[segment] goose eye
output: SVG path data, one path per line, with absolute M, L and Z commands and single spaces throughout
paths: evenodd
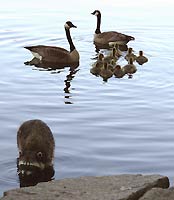
M 42 152 L 38 152 L 37 155 L 38 158 L 42 158 L 43 155 Z

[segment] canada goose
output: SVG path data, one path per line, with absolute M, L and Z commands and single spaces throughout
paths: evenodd
M 139 55 L 136 59 L 136 62 L 140 65 L 142 65 L 146 62 L 148 62 L 148 58 L 143 55 L 143 51 L 139 51 Z
M 120 65 L 116 65 L 114 69 L 114 74 L 116 78 L 121 78 L 126 74 L 124 68 L 120 68 L 122 67 Z
M 102 67 L 99 75 L 103 78 L 104 81 L 107 81 L 108 78 L 112 77 L 113 73 L 109 68 L 108 70 L 108 63 L 106 62 L 104 62 L 103 67 Z
M 134 50 L 131 48 L 132 47 L 128 48 L 128 51 L 125 57 L 125 58 L 129 63 L 130 58 L 132 58 L 133 63 L 136 59 L 136 55 L 132 52 Z
M 79 54 L 74 45 L 70 34 L 70 28 L 75 27 L 73 28 L 77 28 L 76 26 L 71 23 L 73 22 L 67 21 L 64 26 L 66 34 L 66 36 L 70 46 L 70 51 L 68 51 L 65 49 L 60 47 L 52 46 L 48 46 L 42 45 L 23 47 L 25 48 L 29 50 L 30 50 L 34 57 L 38 58 L 39 60 L 43 60 L 52 62 L 61 63 L 71 64 L 72 63 L 79 62 Z
M 135 38 L 131 36 L 126 35 L 115 31 L 101 32 L 100 28 L 101 20 L 101 12 L 98 10 L 96 10 L 92 13 L 90 14 L 97 16 L 97 25 L 94 36 L 94 43 L 104 45 L 109 45 L 109 42 L 112 42 L 119 41 L 121 45 L 126 44 L 131 40 L 134 40 Z
M 128 64 L 123 67 L 123 71 L 124 69 L 125 73 L 130 74 L 132 74 L 136 72 L 137 70 L 136 66 L 133 64 L 133 60 L 131 56 L 128 63 Z

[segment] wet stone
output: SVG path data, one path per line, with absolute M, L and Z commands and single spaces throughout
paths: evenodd
M 84 177 L 69 179 L 58 180 L 45 183 L 40 183 L 35 186 L 16 189 L 5 192 L 1 200 L 31 200 L 35 199 L 40 200 L 101 200 L 137 200 L 141 197 L 148 191 L 155 187 L 165 188 L 169 188 L 169 181 L 167 177 L 159 175 L 139 175 L 141 174 L 134 175 L 130 175 L 126 174 L 124 175 L 103 176 L 99 177 Z

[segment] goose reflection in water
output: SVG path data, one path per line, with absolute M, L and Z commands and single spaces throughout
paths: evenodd
M 42 60 L 43 61 L 38 60 L 40 59 L 34 58 L 30 61 L 27 61 L 23 63 L 26 65 L 34 66 L 41 71 L 52 71 L 52 74 L 58 73 L 62 72 L 60 70 L 65 68 L 69 68 L 69 74 L 67 75 L 65 81 L 64 79 L 65 85 L 64 89 L 65 95 L 65 100 L 66 98 L 65 104 L 72 104 L 71 100 L 70 102 L 70 96 L 71 98 L 70 92 L 71 82 L 74 77 L 75 73 L 76 74 L 78 70 L 79 72 L 78 65 L 79 67 L 79 62 L 74 63 L 66 65 L 68 64 L 66 63 L 60 63 L 44 61 Z
M 65 85 L 64 91 L 65 93 L 65 100 L 66 98 L 65 104 L 72 104 L 72 102 L 70 101 L 71 95 L 70 90 L 71 84 L 71 82 L 74 77 L 74 76 L 77 72 L 78 71 L 80 70 L 78 69 L 74 69 L 70 68 L 69 73 L 66 77 L 65 81 L 64 79 Z
M 50 70 L 62 69 L 66 67 L 71 67 L 69 68 L 74 69 L 78 67 L 79 66 L 79 62 L 75 62 L 70 64 L 65 63 L 67 62 L 62 63 L 64 62 L 61 63 L 57 62 L 53 62 L 42 60 L 42 61 L 37 58 L 34 57 L 32 60 L 24 62 L 25 65 L 35 66 L 35 67 L 43 69 Z

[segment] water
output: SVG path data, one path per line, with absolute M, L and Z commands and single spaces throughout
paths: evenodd
M 173 61 L 174 57 L 173 50 L 174 42 L 173 38 L 174 30 L 172 2 L 149 0 L 144 3 L 137 1 L 131 4 L 126 0 L 118 4 L 114 1 L 101 1 L 99 5 L 96 1 L 81 2 L 76 0 L 72 2 L 66 1 L 62 2 L 51 0 L 44 3 L 40 1 L 33 1 L 25 2 L 18 0 L 11 2 L 7 0 L 0 7 L 0 50 L 1 54 L 0 105 L 0 124 L 1 128 L 0 137 L 0 194 L 9 189 L 19 187 L 16 165 L 17 150 L 16 139 L 16 132 L 21 123 L 26 120 L 38 118 L 46 122 L 52 130 L 56 141 L 55 158 L 55 179 L 93 175 L 102 175 L 128 173 L 136 173 L 149 174 L 156 173 L 168 176 L 173 185 L 174 171 L 174 116 L 173 112 L 174 100 Z M 95 77 L 90 73 L 90 69 L 96 55 L 95 48 L 92 42 L 97 19 L 89 13 L 99 8 L 102 12 L 102 30 L 116 30 L 133 36 L 137 39 L 128 44 L 137 52 L 142 49 L 150 61 L 142 66 L 137 66 L 138 70 L 131 80 L 126 77 L 120 79 L 112 78 L 105 82 L 99 77 Z M 80 64 L 75 74 L 71 74 L 68 68 L 51 71 L 42 70 L 32 66 L 27 66 L 23 64 L 33 56 L 23 46 L 40 44 L 57 45 L 69 49 L 66 39 L 63 26 L 66 20 L 71 20 L 78 28 L 71 31 L 74 43 L 81 56 Z

